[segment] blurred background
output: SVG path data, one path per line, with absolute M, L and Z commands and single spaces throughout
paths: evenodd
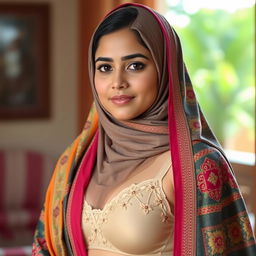
M 56 159 L 81 131 L 92 101 L 87 70 L 87 53 L 90 38 L 95 27 L 108 11 L 122 3 L 135 2 L 148 5 L 162 13 L 179 34 L 183 49 L 184 58 L 201 107 L 214 132 L 223 146 L 234 168 L 253 223 L 256 210 L 255 199 L 256 195 L 255 140 L 255 20 L 254 0 L 233 0 L 232 3 L 218 0 L 213 1 L 193 0 L 146 0 L 142 1 L 86 0 L 0 0 L 0 255 L 4 255 L 4 247 L 10 247 L 30 245 L 32 232 L 41 207 L 46 187 Z M 17 251 L 12 255 L 18 255 Z

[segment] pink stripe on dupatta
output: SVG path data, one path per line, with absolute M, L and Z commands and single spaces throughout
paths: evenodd
M 188 129 L 185 124 L 182 123 L 182 114 L 185 115 L 185 113 L 176 112 L 174 111 L 175 107 L 174 105 L 178 106 L 177 102 L 173 102 L 177 95 L 174 95 L 175 90 L 171 73 L 169 71 L 169 89 L 168 112 L 169 141 L 173 164 L 173 169 L 175 172 L 174 178 L 175 198 L 175 211 L 174 234 L 174 244 L 173 255 L 176 256 L 184 255 L 191 256 L 195 254 L 195 241 L 193 240 L 195 231 L 193 226 L 195 223 L 195 218 L 196 214 L 193 207 L 194 202 L 193 201 L 194 195 L 191 194 L 191 198 L 185 199 L 185 192 L 186 193 L 193 190 L 193 184 L 187 184 L 186 192 L 184 189 L 184 185 L 187 181 L 183 178 L 190 174 L 188 170 L 185 170 L 184 165 L 189 169 L 190 165 L 189 160 L 191 160 L 188 155 L 186 160 L 183 153 L 182 160 L 181 159 L 181 146 L 184 146 L 184 152 L 190 153 L 188 149 L 189 142 L 187 145 L 181 145 L 179 138 L 181 138 L 181 134 L 185 137 L 184 131 L 189 133 Z M 167 62 L 168 68 L 170 71 L 171 65 L 171 60 L 172 58 L 170 41 L 168 39 L 169 36 L 161 20 L 153 13 L 158 21 L 160 25 L 165 38 L 167 49 Z M 180 126 L 179 128 L 184 130 L 178 132 L 178 123 Z M 187 209 L 186 213 L 184 208 L 185 204 L 188 209 Z M 179 104 L 183 104 L 180 101 Z M 181 161 L 184 161 L 182 165 Z M 186 225 L 187 222 L 190 225 Z
M 175 208 L 174 236 L 174 240 L 173 255 L 181 255 L 182 250 L 181 246 L 182 244 L 181 242 L 183 238 L 183 229 L 181 228 L 184 217 L 183 204 L 184 206 L 184 194 L 183 187 L 181 183 L 182 177 L 181 173 L 182 171 L 181 165 L 181 161 L 179 149 L 177 129 L 177 122 L 174 111 L 173 92 L 174 88 L 173 88 L 171 72 L 169 72 L 169 87 L 168 110 L 168 116 L 169 138 L 169 142 L 173 166 L 173 170 L 175 170 L 174 181 L 174 185 L 176 193 L 175 194 L 175 203 L 174 210 Z M 160 25 L 166 42 L 167 48 L 167 56 L 168 56 L 167 60 L 168 70 L 170 70 L 171 62 L 171 53 L 170 46 L 167 33 L 160 19 L 155 15 L 155 17 L 158 21 Z M 179 193 L 176 192 L 179 190 Z
M 169 141 L 173 163 L 173 169 L 175 172 L 174 178 L 175 198 L 175 211 L 174 234 L 174 246 L 173 255 L 176 256 L 185 255 L 189 256 L 195 255 L 195 241 L 193 240 L 195 231 L 194 227 L 196 215 L 193 205 L 194 205 L 193 184 L 186 184 L 185 178 L 189 179 L 188 175 L 190 175 L 191 166 L 189 161 L 191 160 L 190 155 L 182 155 L 182 161 L 181 158 L 181 149 L 188 154 L 192 152 L 189 151 L 189 140 L 186 145 L 181 145 L 180 141 L 181 137 L 186 138 L 185 134 L 189 136 L 189 131 L 182 119 L 182 115 L 186 116 L 185 113 L 181 113 L 180 108 L 176 108 L 176 112 L 174 111 L 175 107 L 183 103 L 180 101 L 177 105 L 177 92 L 174 96 L 175 89 L 172 82 L 173 82 L 171 72 L 169 72 L 169 86 L 168 113 Z M 171 60 L 172 58 L 170 41 L 168 39 L 168 35 L 163 24 L 162 24 L 160 19 L 155 15 L 160 25 L 166 41 L 167 49 L 167 63 L 169 71 L 171 67 Z M 188 195 L 188 191 L 191 192 L 190 198 L 185 198 L 185 194 Z M 185 192 L 184 188 L 184 183 L 187 187 Z M 186 205 L 187 210 L 184 209 Z M 177 131 L 179 127 L 180 131 Z M 194 175 L 193 171 L 192 175 Z
M 70 238 L 72 246 L 74 251 L 74 255 L 87 256 L 87 251 L 86 247 L 83 233 L 81 228 L 82 218 L 82 210 L 84 199 L 85 190 L 89 182 L 95 161 L 96 157 L 98 141 L 98 132 L 97 132 L 89 148 L 84 157 L 80 166 L 74 182 L 72 186 L 69 202 L 67 214 L 68 230 L 71 235 Z M 73 194 L 75 190 L 75 195 Z

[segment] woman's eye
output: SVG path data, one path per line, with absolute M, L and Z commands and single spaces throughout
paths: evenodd
M 110 65 L 106 64 L 102 65 L 101 65 L 97 67 L 97 71 L 98 69 L 99 71 L 104 73 L 108 72 L 112 70 L 112 67 Z
M 143 70 L 145 68 L 145 64 L 140 62 L 135 62 L 137 63 L 133 63 L 128 66 L 128 69 L 132 70 L 136 70 L 134 71 L 139 70 Z

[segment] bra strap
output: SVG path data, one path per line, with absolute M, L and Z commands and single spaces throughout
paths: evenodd
M 158 179 L 162 180 L 163 178 L 166 174 L 170 168 L 172 164 L 170 153 L 168 150 L 169 153 L 167 158 L 166 156 L 163 160 L 162 165 L 162 166 L 160 170 L 155 177 L 157 179 Z

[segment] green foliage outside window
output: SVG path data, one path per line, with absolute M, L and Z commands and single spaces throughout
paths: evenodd
M 176 14 L 181 15 L 189 20 L 188 24 L 184 27 L 174 26 L 181 39 L 185 61 L 200 104 L 206 117 L 218 139 L 223 143 L 225 142 L 224 138 L 229 138 L 237 133 L 241 127 L 245 127 L 253 143 L 254 138 L 255 102 L 255 95 L 254 38 L 254 12 L 253 8 L 240 9 L 233 13 L 229 13 L 223 10 L 206 10 L 202 9 L 195 13 L 191 14 L 184 12 L 182 5 L 172 9 Z

